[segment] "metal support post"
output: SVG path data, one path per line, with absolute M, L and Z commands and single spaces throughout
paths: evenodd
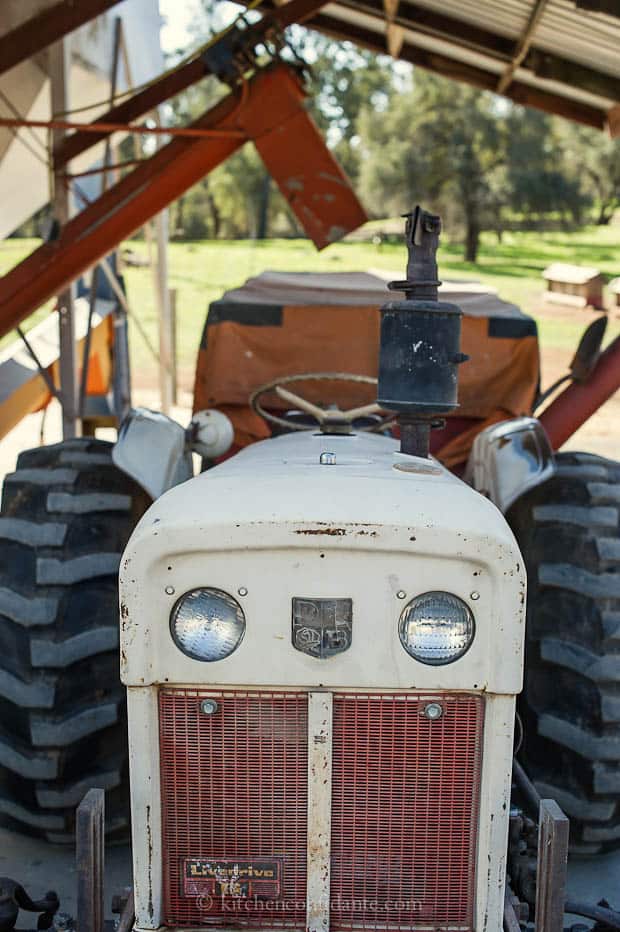
M 178 293 L 176 288 L 169 289 L 171 316 L 172 357 L 171 361 L 172 365 L 172 371 L 171 375 L 172 383 L 172 403 L 176 406 L 178 399 L 178 358 L 177 354 L 178 344 L 177 317 L 177 299 Z
M 539 817 L 535 927 L 536 932 L 563 932 L 566 891 L 569 827 L 569 820 L 555 801 L 551 799 L 541 799 Z
M 169 415 L 173 402 L 174 391 L 173 382 L 173 366 L 172 359 L 173 353 L 172 314 L 170 296 L 168 284 L 168 256 L 167 252 L 169 220 L 168 210 L 157 215 L 155 222 L 157 249 L 157 258 L 154 267 L 154 273 L 156 281 L 156 292 L 159 314 L 159 372 L 161 407 L 163 413 Z
M 77 810 L 76 819 L 76 856 L 78 881 L 77 904 L 77 932 L 103 932 L 104 926 L 104 830 L 105 796 L 103 790 L 94 788 L 88 791 Z
M 78 405 L 78 412 L 80 419 L 84 417 L 87 394 L 91 344 L 92 324 L 97 302 L 100 266 L 96 264 L 92 270 L 88 323 L 83 352 Z M 110 107 L 114 104 L 117 92 L 119 64 L 122 39 L 122 21 L 121 17 L 116 17 L 114 28 L 114 43 L 110 79 Z M 111 140 L 109 136 L 106 140 L 103 162 L 103 166 L 106 170 L 110 164 L 112 152 Z M 107 190 L 109 178 L 109 171 L 104 171 L 101 177 L 101 194 Z M 118 350 L 117 339 L 120 333 L 116 326 L 116 320 L 119 310 L 115 314 L 115 332 L 114 353 Z M 116 408 L 115 412 L 120 421 L 120 413 Z M 115 377 L 118 371 L 115 364 Z
M 57 295 L 59 322 L 60 376 L 63 438 L 68 439 L 81 434 L 81 423 L 77 416 L 77 367 L 75 341 L 74 299 L 75 287 L 72 282 Z M 49 48 L 49 66 L 51 93 L 51 106 L 52 116 L 68 111 L 69 46 L 63 39 Z M 63 227 L 70 219 L 70 202 L 69 193 L 61 171 L 54 165 L 53 180 L 53 196 L 52 201 L 55 220 Z M 64 136 L 64 130 L 52 130 L 52 152 L 61 143 Z

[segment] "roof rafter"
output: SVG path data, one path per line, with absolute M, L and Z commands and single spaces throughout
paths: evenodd
M 522 81 L 512 81 L 504 95 L 520 104 L 565 117 L 600 130 L 606 127 L 606 114 L 597 108 L 570 98 L 531 86 Z M 496 91 L 497 74 L 439 53 L 432 52 L 418 46 L 407 35 L 400 54 L 400 58 L 420 67 L 486 90 Z M 319 14 L 312 21 L 311 26 L 339 40 L 348 39 L 375 52 L 384 52 L 382 34 L 350 23 L 344 23 L 331 15 Z
M 494 33 L 483 27 L 460 20 L 448 14 L 429 9 L 409 0 L 401 0 L 394 22 L 404 28 L 448 41 L 457 40 L 460 45 L 481 53 L 508 66 L 515 54 L 515 40 Z M 540 77 L 578 87 L 595 95 L 605 97 L 613 101 L 620 100 L 620 79 L 587 66 L 563 58 L 557 55 L 530 45 L 519 67 Z M 383 0 L 340 0 L 340 6 L 384 20 Z M 348 22 L 342 22 L 342 32 L 348 29 Z
M 497 93 L 502 94 L 504 93 L 512 81 L 517 68 L 522 64 L 531 46 L 538 25 L 547 5 L 548 0 L 534 0 L 530 15 L 521 35 L 517 42 L 510 62 L 498 81 L 497 88 Z

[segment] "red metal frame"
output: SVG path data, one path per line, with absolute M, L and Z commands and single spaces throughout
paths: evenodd
M 57 240 L 42 245 L 0 280 L 0 336 L 8 332 L 44 302 L 55 295 L 214 168 L 247 141 L 252 140 L 304 228 L 319 249 L 365 222 L 366 214 L 304 107 L 305 91 L 295 70 L 280 62 L 256 74 L 193 124 L 194 128 L 219 131 L 219 135 L 202 138 L 177 137 L 107 191 L 63 227 Z
M 592 375 L 585 384 L 572 383 L 540 414 L 540 420 L 546 431 L 554 450 L 559 449 L 620 387 L 620 337 L 616 337 L 602 354 Z
M 210 71 L 204 61 L 198 56 L 174 70 L 165 74 L 125 101 L 114 106 L 98 118 L 94 123 L 126 123 L 146 114 L 162 103 L 208 75 Z M 328 0 L 290 0 L 285 6 L 266 13 L 260 21 L 252 26 L 247 39 L 256 41 L 274 28 L 280 30 L 294 23 L 302 23 L 327 4 Z M 61 167 L 108 135 L 110 131 L 102 130 L 100 134 L 95 135 L 91 132 L 78 132 L 64 139 L 54 154 L 55 165 Z

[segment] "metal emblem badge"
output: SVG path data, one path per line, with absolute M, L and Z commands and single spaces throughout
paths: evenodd
M 322 659 L 342 652 L 350 648 L 352 637 L 352 599 L 348 598 L 337 599 L 307 598 L 294 597 L 292 601 L 292 643 L 296 649 L 311 656 Z
M 205 896 L 209 898 L 215 896 L 224 899 L 279 897 L 282 867 L 281 859 L 273 858 L 268 860 L 258 859 L 218 859 L 188 858 L 183 861 L 183 895 L 190 897 Z

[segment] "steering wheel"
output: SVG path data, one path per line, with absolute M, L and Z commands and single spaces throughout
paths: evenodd
M 333 373 L 312 372 L 281 377 L 263 385 L 252 393 L 249 400 L 253 410 L 267 421 L 290 430 L 311 430 L 312 426 L 300 424 L 287 417 L 275 415 L 262 406 L 261 401 L 264 395 L 273 392 L 280 398 L 296 408 L 313 417 L 325 433 L 344 434 L 351 432 L 353 421 L 358 418 L 382 413 L 383 409 L 377 403 L 373 403 L 344 411 L 337 409 L 324 409 L 284 387 L 302 381 L 340 381 L 376 385 L 378 379 L 368 376 L 339 372 Z M 396 421 L 394 414 L 384 414 L 377 423 L 360 429 L 366 432 L 377 432 L 385 430 Z

